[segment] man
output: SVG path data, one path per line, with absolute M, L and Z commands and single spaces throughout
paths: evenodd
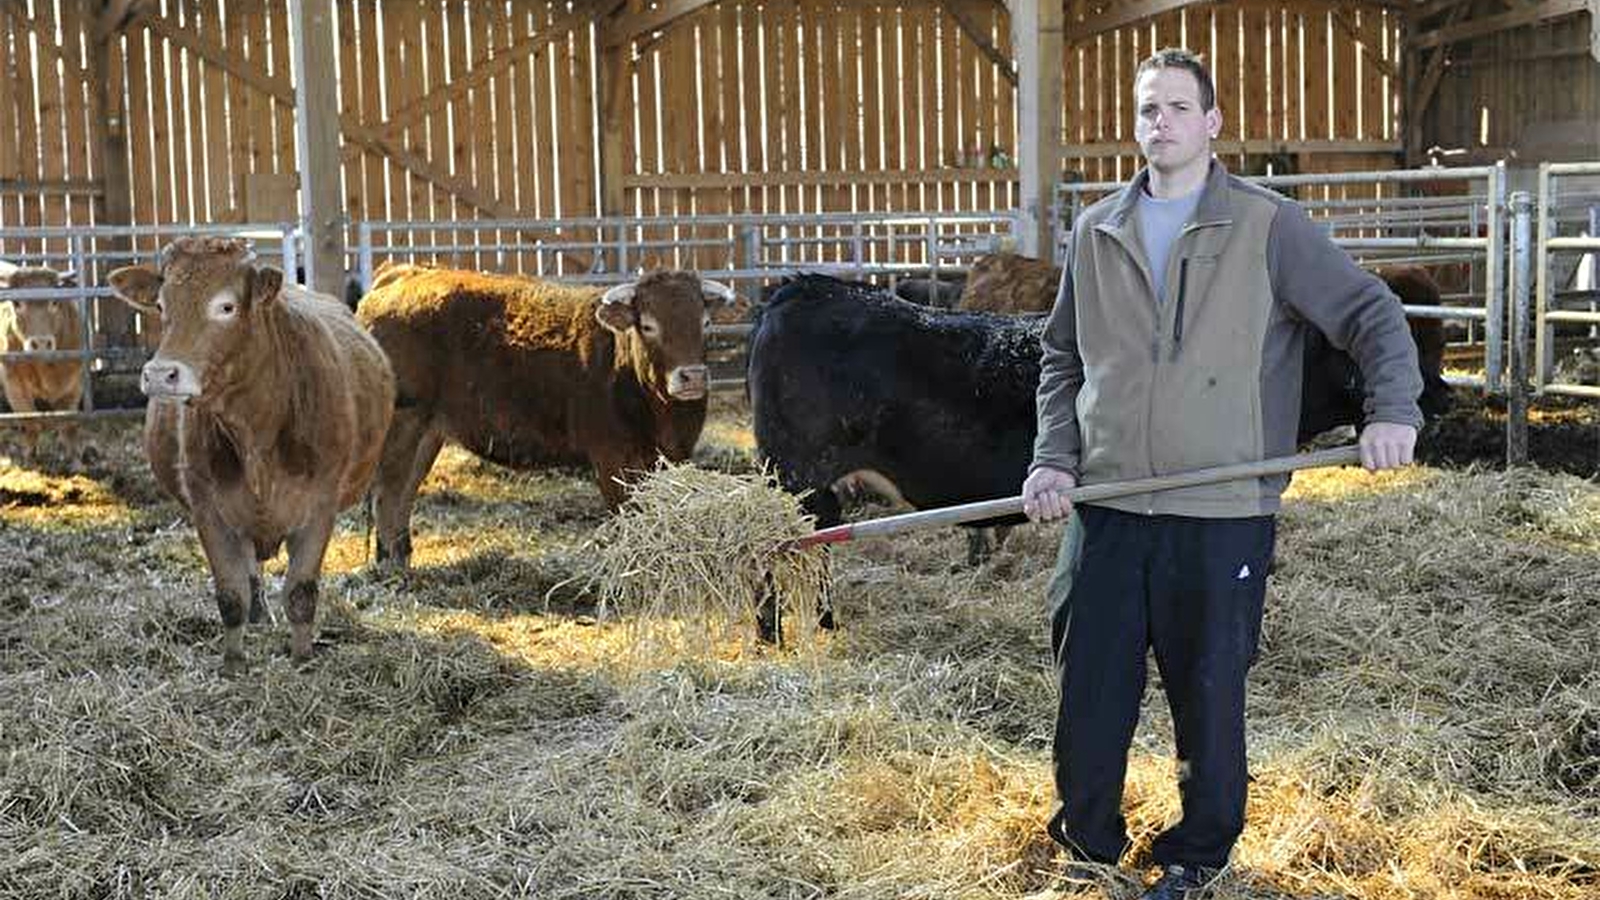
M 1034 460 L 1023 488 L 1026 514 L 1040 522 L 1074 513 L 1055 583 L 1072 585 L 1052 615 L 1061 688 L 1054 769 L 1060 806 L 1048 830 L 1082 862 L 1115 865 L 1129 842 L 1120 805 L 1128 752 L 1144 691 L 1146 650 L 1153 647 L 1174 719 L 1184 817 L 1155 840 L 1151 855 L 1165 872 L 1143 895 L 1148 900 L 1195 900 L 1224 866 L 1243 827 L 1247 780 L 1244 734 L 1245 677 L 1257 645 L 1283 476 L 1120 498 L 1072 509 L 1064 493 L 1074 487 L 1285 455 L 1295 451 L 1304 329 L 1314 326 L 1359 363 L 1368 391 L 1360 457 L 1369 471 L 1408 465 L 1422 418 L 1415 401 L 1422 388 L 1414 348 L 1400 307 L 1380 280 L 1362 271 L 1291 201 L 1229 176 L 1209 149 L 1222 124 L 1210 75 L 1198 57 L 1183 50 L 1161 50 L 1141 64 L 1135 77 L 1136 137 L 1148 164 L 1125 190 L 1092 206 L 1074 225 L 1067 265 L 1045 335 Z

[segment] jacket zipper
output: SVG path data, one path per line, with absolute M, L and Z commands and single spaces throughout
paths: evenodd
M 1183 333 L 1188 258 L 1184 257 L 1180 259 L 1180 273 L 1177 296 L 1175 304 L 1175 318 L 1173 328 L 1173 346 L 1170 359 L 1176 360 L 1181 344 Z

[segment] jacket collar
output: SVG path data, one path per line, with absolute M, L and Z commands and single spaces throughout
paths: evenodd
M 1195 225 L 1232 224 L 1230 175 L 1221 162 L 1213 158 L 1196 208 Z M 1136 207 L 1140 195 L 1145 191 L 1149 181 L 1149 171 L 1147 167 L 1141 169 L 1119 195 L 1113 210 L 1103 226 L 1119 231 L 1125 228 Z

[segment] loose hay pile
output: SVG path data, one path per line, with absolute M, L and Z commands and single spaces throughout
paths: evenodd
M 610 608 L 628 617 L 646 638 L 671 640 L 675 635 L 715 639 L 751 622 L 758 605 L 775 592 L 788 639 L 805 646 L 815 634 L 814 622 L 826 588 L 826 557 L 820 549 L 795 549 L 785 545 L 812 531 L 812 521 L 794 496 L 782 490 L 771 473 L 734 474 L 664 463 L 638 483 L 619 514 L 596 529 L 587 577 L 601 598 L 602 612 Z

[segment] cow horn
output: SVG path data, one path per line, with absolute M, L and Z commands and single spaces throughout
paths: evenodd
M 732 305 L 737 299 L 737 293 L 729 286 L 713 280 L 701 278 L 701 288 L 703 293 L 719 298 L 726 305 Z
M 631 303 L 636 289 L 636 281 L 617 285 L 607 290 L 601 298 L 601 302 L 606 304 L 613 303 Z

